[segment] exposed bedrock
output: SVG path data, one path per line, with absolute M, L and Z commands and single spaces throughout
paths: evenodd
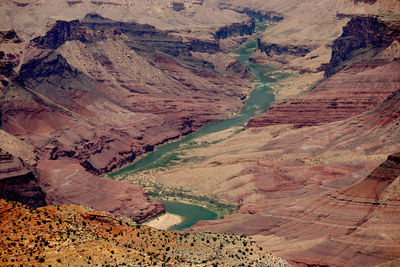
M 3 90 L 0 104 L 2 129 L 24 140 L 35 147 L 37 172 L 41 187 L 46 194 L 46 199 L 49 204 L 77 203 L 129 217 L 140 222 L 163 211 L 163 206 L 156 202 L 150 202 L 143 190 L 135 186 L 95 176 L 118 168 L 158 145 L 192 132 L 205 124 L 225 118 L 227 114 L 239 110 L 243 105 L 242 100 L 251 88 L 235 71 L 216 69 L 212 63 L 191 56 L 192 48 L 180 38 L 158 30 L 152 26 L 133 23 L 121 23 L 108 20 L 96 15 L 89 15 L 82 21 L 56 21 L 47 33 L 32 40 L 24 53 L 23 62 L 12 83 Z M 213 53 L 216 48 L 209 48 Z
M 367 3 L 371 5 L 376 3 L 378 1 L 376 0 L 353 0 L 353 1 L 355 4 L 360 3 Z
M 251 18 L 253 19 L 249 19 L 247 22 L 241 23 L 236 23 L 223 27 L 216 32 L 215 34 L 215 38 L 218 39 L 225 39 L 234 36 L 252 35 L 254 31 L 255 25 L 255 19 Z
M 358 61 L 380 57 L 380 53 L 396 41 L 400 40 L 400 22 L 398 21 L 389 20 L 375 16 L 357 16 L 347 15 L 352 18 L 343 29 L 342 35 L 334 41 L 332 48 L 332 54 L 331 59 L 326 69 L 325 75 L 328 77 L 340 70 L 354 63 L 354 61 Z M 341 16 L 347 16 L 342 14 Z
M 258 21 L 263 21 L 278 22 L 284 19 L 283 15 L 277 12 L 268 10 L 255 10 L 247 8 L 245 8 L 241 10 L 235 10 L 240 13 L 244 13 L 254 18 L 260 20 Z
M 247 4 L 237 6 L 236 4 L 232 5 L 232 3 L 223 1 L 220 1 L 218 4 L 219 8 L 224 9 L 230 9 L 235 11 L 239 13 L 243 13 L 260 21 L 264 21 L 265 20 L 269 21 L 278 22 L 283 19 L 283 15 L 275 11 L 269 10 L 261 10 L 258 8 L 249 8 Z
M 247 163 L 240 173 L 220 182 L 216 194 L 222 197 L 226 194 L 236 196 L 241 207 L 238 214 L 230 215 L 219 221 L 198 223 L 193 229 L 197 231 L 209 231 L 242 233 L 253 235 L 263 246 L 296 266 L 359 266 L 363 265 L 370 266 L 394 260 L 400 256 L 399 229 L 400 218 L 398 212 L 400 201 L 400 162 L 399 155 L 400 143 L 399 121 L 400 109 L 400 90 L 390 95 L 378 108 L 343 121 L 289 131 L 281 135 L 278 128 L 268 127 L 257 129 L 246 129 L 254 133 L 243 134 L 243 138 L 251 139 L 259 138 L 253 154 L 256 159 L 251 163 Z M 229 168 L 238 163 L 243 156 L 252 152 L 248 146 L 244 154 L 234 157 L 232 150 L 228 161 L 223 161 L 220 156 L 220 165 Z M 246 177 L 251 182 L 245 186 L 231 182 L 238 177 Z M 375 163 L 376 159 L 381 153 L 390 153 L 386 160 Z M 262 141 L 262 137 L 269 134 L 275 136 L 269 141 Z
M 372 61 L 365 61 L 353 65 L 345 69 L 318 85 L 307 94 L 294 99 L 289 99 L 282 102 L 273 104 L 267 112 L 262 116 L 251 119 L 248 124 L 248 127 L 262 127 L 270 125 L 285 124 L 290 124 L 299 127 L 309 126 L 342 120 L 351 116 L 357 114 L 370 110 L 380 104 L 392 93 L 398 90 L 400 83 L 400 62 Z
M 21 202 L 22 203 L 34 207 L 46 206 L 45 195 L 40 186 L 37 179 L 29 168 L 26 167 L 21 160 L 4 151 L 0 150 L 0 198 Z
M 40 161 L 37 167 L 40 179 L 40 185 L 46 193 L 46 200 L 49 205 L 78 204 L 85 206 L 89 206 L 96 209 L 109 212 L 116 216 L 123 216 L 128 217 L 140 223 L 165 211 L 163 204 L 155 201 L 150 201 L 144 190 L 138 186 L 108 178 L 102 178 L 88 173 L 76 160 L 65 158 L 58 160 L 44 160 Z
M 268 44 L 262 43 L 260 39 L 258 37 L 257 39 L 258 49 L 259 49 L 264 52 L 269 56 L 276 55 L 287 54 L 291 55 L 304 57 L 306 55 L 313 49 L 311 48 L 306 46 L 302 46 L 290 45 L 284 46 L 276 44 Z
M 400 201 L 400 195 L 398 191 L 400 184 L 400 152 L 388 156 L 387 160 L 385 161 L 377 168 L 365 179 L 358 183 L 348 188 L 338 191 L 344 198 L 349 197 L 356 198 L 360 198 L 359 201 L 362 201 L 362 198 L 370 199 L 370 201 L 374 201 L 378 204 L 382 204 L 388 201 Z
M 87 31 L 82 27 L 79 20 L 67 21 L 63 21 L 59 20 L 54 23 L 52 28 L 43 36 L 38 37 L 34 38 L 31 42 L 37 46 L 44 49 L 55 49 L 57 48 L 67 41 L 71 40 L 75 40 L 86 41 L 88 37 L 86 35 Z
M 273 104 L 265 114 L 249 121 L 248 127 L 260 127 L 281 124 L 291 124 L 297 127 L 309 126 L 338 121 L 372 109 L 382 103 L 385 98 L 400 87 L 400 67 L 398 49 L 398 40 L 400 36 L 400 25 L 399 21 L 367 16 L 350 16 L 351 19 L 343 29 L 343 35 L 335 40 L 333 45 L 331 61 L 326 67 L 326 76 L 331 77 L 317 85 L 308 93 L 293 99 L 289 99 L 282 102 Z M 274 45 L 266 46 L 259 42 L 259 46 L 268 53 L 279 54 L 279 53 L 304 55 L 308 53 L 308 49 L 299 47 L 285 48 Z
M 19 65 L 21 56 L 19 48 L 22 46 L 22 41 L 14 30 L 10 30 L 8 31 L 0 31 L 0 90 L 10 84 L 11 75 L 12 77 L 15 73 L 13 69 Z

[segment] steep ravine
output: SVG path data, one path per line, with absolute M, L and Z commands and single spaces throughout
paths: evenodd
M 261 127 L 286 123 L 299 127 L 309 126 L 338 121 L 369 110 L 378 105 L 397 89 L 399 77 L 399 64 L 396 53 L 390 55 L 390 46 L 395 46 L 400 38 L 400 21 L 389 21 L 384 18 L 365 16 L 348 16 L 352 18 L 343 29 L 343 34 L 333 42 L 331 61 L 326 67 L 324 83 L 316 85 L 310 92 L 301 96 L 274 104 L 264 115 L 253 119 L 249 122 L 248 127 Z
M 249 69 L 257 78 L 254 82 L 255 86 L 248 98 L 245 101 L 246 107 L 234 117 L 213 123 L 205 126 L 195 133 L 188 136 L 178 141 L 169 143 L 157 148 L 156 151 L 139 160 L 135 163 L 110 174 L 108 175 L 111 177 L 123 176 L 132 171 L 139 171 L 147 168 L 161 159 L 165 155 L 170 153 L 194 139 L 206 134 L 209 134 L 223 131 L 237 126 L 244 127 L 251 118 L 267 110 L 274 99 L 270 88 L 265 84 L 279 80 L 279 75 L 285 78 L 285 74 L 278 69 L 273 67 L 269 68 L 258 64 L 250 63 L 249 58 L 257 48 L 254 38 L 244 43 L 241 47 L 234 51 L 232 55 L 243 65 L 249 68 Z M 258 22 L 259 31 L 258 34 L 262 31 L 264 23 L 262 22 Z
M 226 131 L 203 136 L 182 147 L 186 155 L 178 155 L 183 159 L 173 159 L 173 163 L 158 169 L 127 175 L 124 179 L 134 181 L 150 181 L 165 188 L 169 187 L 198 196 L 213 196 L 223 202 L 238 204 L 238 211 L 219 220 L 198 222 L 190 231 L 204 231 L 238 233 L 252 235 L 268 250 L 272 251 L 296 266 L 350 266 L 373 265 L 391 261 L 400 256 L 397 235 L 398 216 L 392 216 L 398 205 L 397 156 L 396 152 L 400 151 L 399 112 L 399 64 L 396 54 L 390 54 L 391 49 L 366 51 L 365 53 L 377 52 L 372 61 L 365 60 L 367 55 L 355 53 L 347 67 L 339 71 L 317 85 L 308 93 L 281 103 L 274 103 L 264 115 L 251 120 L 260 124 L 248 125 L 245 130 L 238 133 Z
M 84 19 L 67 21 L 57 20 L 50 23 L 46 33 L 22 44 L 17 35 L 11 31 L 2 37 L 2 49 L 14 48 L 16 56 L 7 53 L 1 58 L 6 68 L 2 73 L 4 89 L 1 93 L 1 126 L 3 130 L 24 140 L 34 147 L 35 157 L 33 164 L 41 189 L 45 192 L 46 204 L 57 205 L 68 203 L 77 203 L 122 216 L 126 216 L 140 222 L 165 210 L 160 203 L 151 201 L 140 187 L 97 176 L 130 162 L 140 155 L 153 150 L 155 146 L 195 131 L 206 124 L 220 120 L 243 107 L 242 101 L 252 86 L 247 81 L 242 79 L 245 68 L 236 65 L 235 70 L 217 68 L 211 63 L 191 56 L 196 51 L 212 53 L 220 52 L 217 38 L 209 44 L 202 39 L 185 39 L 168 31 L 161 31 L 152 26 L 131 22 L 116 22 L 91 13 Z M 234 24 L 222 38 L 253 32 L 253 20 L 249 19 L 249 25 Z

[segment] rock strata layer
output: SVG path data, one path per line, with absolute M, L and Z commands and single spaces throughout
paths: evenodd
M 272 105 L 265 115 L 250 120 L 247 127 L 261 127 L 280 124 L 289 124 L 299 127 L 309 126 L 338 121 L 369 110 L 379 105 L 392 93 L 398 90 L 400 83 L 400 64 L 396 53 L 391 51 L 390 47 L 395 46 L 400 38 L 400 23 L 396 20 L 389 21 L 368 16 L 362 17 L 355 16 L 343 29 L 343 35 L 334 41 L 332 56 L 330 63 L 326 67 L 326 76 L 330 78 L 312 88 L 308 93 L 293 99 L 289 99 Z M 280 53 L 278 47 L 272 46 L 275 53 Z M 332 77 L 339 69 L 343 70 Z M 285 53 L 290 53 L 288 48 Z M 265 48 L 268 54 L 269 50 Z M 298 48 L 294 49 L 299 52 Z
M 140 222 L 165 210 L 160 203 L 151 202 L 139 187 L 106 179 L 101 179 L 95 176 L 111 171 L 133 161 L 138 156 L 153 150 L 155 146 L 190 133 L 207 123 L 222 119 L 243 106 L 242 102 L 251 87 L 240 75 L 244 67 L 238 67 L 232 71 L 228 66 L 221 69 L 206 60 L 194 57 L 191 53 L 215 53 L 220 51 L 218 40 L 185 39 L 168 31 L 157 30 L 154 26 L 132 22 L 119 22 L 104 18 L 96 14 L 89 14 L 82 19 L 69 21 L 57 20 L 51 23 L 47 32 L 16 48 L 17 57 L 5 59 L 12 67 L 6 77 L 9 82 L 1 92 L 1 125 L 3 130 L 24 140 L 35 148 L 37 172 L 41 187 L 46 193 L 47 204 L 79 203 L 120 216 L 127 216 Z M 251 33 L 254 21 L 250 20 L 249 28 L 235 34 L 234 28 L 230 29 L 228 35 Z M 0 48 L 9 49 L 5 43 L 18 38 L 11 30 Z
M 40 186 L 37 179 L 34 175 L 31 170 L 24 166 L 21 160 L 6 152 L 0 150 L 0 198 L 16 201 L 34 207 L 46 206 L 45 195 Z
M 249 139 L 258 139 L 254 144 L 253 161 L 240 163 L 244 156 L 252 152 L 250 142 L 245 151 L 235 156 L 236 149 L 232 143 L 226 142 L 223 147 L 232 147 L 224 153 L 231 155 L 225 160 L 220 151 L 207 162 L 219 162 L 219 166 L 214 166 L 214 172 L 219 172 L 221 178 L 216 195 L 222 198 L 236 198 L 240 206 L 238 214 L 228 216 L 220 221 L 199 223 L 193 229 L 197 231 L 214 231 L 243 233 L 256 236 L 266 249 L 270 249 L 296 266 L 313 265 L 354 266 L 379 264 L 392 261 L 400 256 L 400 247 L 397 239 L 399 219 L 396 213 L 399 207 L 399 166 L 400 134 L 399 130 L 400 92 L 398 91 L 388 97 L 380 106 L 373 110 L 342 121 L 294 130 L 280 129 L 276 126 L 245 130 L 253 132 L 244 133 L 231 142 L 240 143 Z M 238 171 L 225 175 L 223 168 L 235 169 L 241 166 Z M 198 171 L 211 167 L 206 164 L 191 168 Z M 263 136 L 271 135 L 272 140 L 261 142 Z M 379 162 L 385 152 L 394 153 Z M 244 179 L 249 180 L 247 184 L 237 182 Z M 208 176 L 201 178 L 206 181 Z
M 264 127 L 269 125 L 290 124 L 296 127 L 301 127 L 317 125 L 341 120 L 349 117 L 369 110 L 379 105 L 400 86 L 400 64 L 398 61 L 394 62 L 378 61 L 367 61 L 355 64 L 338 73 L 312 89 L 308 94 L 292 99 L 285 100 L 282 102 L 273 104 L 267 112 L 263 115 L 250 120 L 247 127 Z

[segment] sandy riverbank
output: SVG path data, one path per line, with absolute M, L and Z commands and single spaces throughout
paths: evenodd
M 168 213 L 164 213 L 166 214 L 163 214 L 154 219 L 144 223 L 144 225 L 150 226 L 160 230 L 166 230 L 173 226 L 180 224 L 183 222 L 183 218 L 181 216 L 174 214 Z

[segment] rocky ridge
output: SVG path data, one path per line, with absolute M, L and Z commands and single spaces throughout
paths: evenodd
M 398 88 L 400 80 L 399 72 L 400 62 L 372 61 L 366 61 L 354 64 L 326 80 L 312 89 L 309 93 L 299 97 L 285 100 L 279 103 L 273 104 L 267 112 L 263 115 L 250 120 L 247 127 L 262 127 L 270 125 L 289 124 L 295 127 L 301 127 L 317 125 L 342 120 L 354 115 L 370 110 L 380 104 Z
M 207 123 L 222 119 L 228 114 L 242 107 L 242 102 L 251 86 L 239 76 L 247 70 L 239 65 L 233 70 L 226 68 L 217 68 L 207 61 L 193 57 L 192 52 L 220 53 L 218 39 L 207 40 L 184 38 L 174 33 L 157 29 L 153 26 L 134 22 L 116 22 L 96 14 L 89 14 L 81 20 L 56 20 L 49 24 L 46 33 L 27 42 L 21 42 L 15 32 L 3 33 L 6 39 L 1 46 L 4 51 L 9 51 L 9 43 L 18 44 L 15 48 L 15 56 L 4 58 L 4 65 L 9 67 L 3 75 L 6 82 L 1 94 L 1 121 L 2 129 L 35 147 L 35 161 L 30 163 L 36 168 L 41 188 L 46 191 L 46 204 L 79 203 L 119 215 L 127 216 L 140 222 L 163 211 L 162 204 L 150 202 L 140 187 L 123 184 L 107 179 L 97 179 L 96 175 L 103 174 L 132 161 L 141 154 L 151 151 L 157 145 L 190 133 Z M 238 23 L 220 38 L 226 38 L 231 35 L 251 33 L 254 22 L 250 20 L 250 27 L 235 33 L 235 27 L 241 27 Z
M 278 124 L 290 124 L 296 127 L 308 126 L 341 120 L 353 115 L 367 111 L 377 106 L 398 88 L 400 79 L 398 75 L 399 71 L 398 56 L 396 52 L 390 54 L 385 52 L 397 44 L 400 37 L 399 21 L 386 21 L 373 17 L 362 17 L 354 16 L 343 29 L 343 35 L 334 41 L 332 56 L 330 63 L 326 67 L 325 76 L 329 77 L 336 73 L 341 67 L 343 70 L 310 90 L 307 94 L 272 105 L 265 115 L 253 119 L 249 122 L 248 127 L 260 127 Z M 315 117 L 316 112 L 321 114 Z M 296 116 L 290 116 L 295 112 Z
M 332 75 L 341 69 L 345 68 L 349 64 L 355 64 L 351 61 L 356 58 L 358 61 L 378 59 L 382 57 L 382 52 L 389 48 L 393 44 L 398 42 L 400 38 L 400 21 L 395 19 L 382 18 L 375 16 L 356 16 L 348 15 L 351 19 L 347 25 L 343 29 L 342 35 L 333 42 L 331 59 L 324 74 L 328 77 Z M 346 15 L 340 14 L 338 15 L 342 17 L 346 17 Z M 392 55 L 392 58 L 396 58 L 396 55 Z
M 153 178 L 141 175 L 141 179 L 151 179 L 155 182 L 171 186 L 182 187 L 196 195 L 207 194 L 212 187 L 215 195 L 222 201 L 239 204 L 238 214 L 227 216 L 222 220 L 197 223 L 192 230 L 201 231 L 241 233 L 253 236 L 265 249 L 270 250 L 296 266 L 311 265 L 358 266 L 363 264 L 372 265 L 391 261 L 398 257 L 398 243 L 396 237 L 398 221 L 393 211 L 397 209 L 397 154 L 386 156 L 400 150 L 399 141 L 399 101 L 400 91 L 393 94 L 376 109 L 339 122 L 327 123 L 317 126 L 292 130 L 286 125 L 250 128 L 231 138 L 206 148 L 195 149 L 188 155 L 206 158 L 202 162 L 181 166 L 166 171 L 151 173 Z
M 182 188 L 194 195 L 204 196 L 213 192 L 220 201 L 239 205 L 239 212 L 217 221 L 200 222 L 190 230 L 195 231 L 230 232 L 251 235 L 267 249 L 282 257 L 295 266 L 347 266 L 374 265 L 395 262 L 399 256 L 398 229 L 398 216 L 394 215 L 398 205 L 398 152 L 400 148 L 399 116 L 400 100 L 396 39 L 392 39 L 392 43 L 382 49 L 362 50 L 352 55 L 345 68 L 323 81 L 306 94 L 273 105 L 266 114 L 252 120 L 245 130 L 236 135 L 225 137 L 214 143 L 212 136 L 204 149 L 204 141 L 198 140 L 187 156 L 202 159 L 194 163 L 175 167 L 168 170 L 156 170 L 149 174 L 132 175 L 131 180 L 142 179 L 170 187 Z M 254 121 L 260 123 L 259 127 L 255 127 Z M 390 25 L 397 25 L 395 19 Z M 369 60 L 365 60 L 373 53 Z
M 273 105 L 269 114 L 253 120 L 245 131 L 224 140 L 195 149 L 188 155 L 202 160 L 188 165 L 142 175 L 146 179 L 188 190 L 199 196 L 215 193 L 219 200 L 239 205 L 239 212 L 218 221 L 198 223 L 192 230 L 251 234 L 266 248 L 275 252 L 295 265 L 341 265 L 356 266 L 392 262 L 399 254 L 396 211 L 398 194 L 397 175 L 399 143 L 398 41 L 396 35 L 396 16 L 382 16 L 393 24 L 385 23 L 378 15 L 399 7 L 399 1 L 338 1 L 334 2 L 322 1 L 222 1 L 197 2 L 185 1 L 171 14 L 189 14 L 192 5 L 227 5 L 244 11 L 243 5 L 248 5 L 261 14 L 277 11 L 285 20 L 269 28 L 259 41 L 259 46 L 270 47 L 268 59 L 261 49 L 252 61 L 273 63 L 303 72 L 320 72 L 330 70 L 329 78 L 305 95 Z M 6 94 L 9 100 L 18 92 L 18 99 L 10 106 L 2 106 L 2 110 L 12 110 L 5 117 L 5 129 L 36 145 L 42 158 L 37 165 L 44 182 L 50 184 L 45 195 L 55 203 L 77 201 L 87 203 L 78 193 L 86 175 L 91 177 L 83 187 L 101 188 L 105 185 L 87 172 L 98 173 L 111 169 L 121 161 L 133 159 L 133 150 L 149 151 L 163 139 L 157 136 L 161 129 L 171 129 L 172 138 L 200 125 L 202 121 L 194 121 L 188 114 L 205 116 L 208 123 L 220 117 L 232 103 L 221 103 L 214 85 L 233 80 L 229 74 L 224 81 L 220 72 L 204 60 L 213 56 L 203 55 L 193 64 L 185 59 L 193 51 L 200 53 L 209 46 L 214 56 L 219 53 L 214 36 L 208 32 L 197 48 L 190 48 L 189 39 L 203 30 L 198 28 L 190 32 L 184 27 L 165 33 L 146 26 L 146 33 L 159 35 L 164 43 L 178 41 L 180 50 L 153 48 L 158 39 L 132 37 L 125 27 L 137 27 L 138 23 L 124 22 L 121 26 L 95 18 L 96 26 L 82 25 L 96 40 L 83 40 L 77 35 L 53 47 L 35 47 L 24 55 L 24 64 L 36 59 L 38 80 L 30 76 L 25 65 L 25 88 L 19 84 Z M 196 109 L 196 104 L 187 109 L 181 108 L 180 101 L 168 98 L 173 94 L 178 95 L 188 102 L 204 97 L 208 101 L 214 99 L 222 112 L 210 117 Z M 145 126 L 133 134 L 131 120 L 143 123 L 142 116 L 161 127 Z M 98 6 L 112 8 L 121 4 L 117 1 L 107 3 L 99 1 Z M 138 145 L 114 157 L 129 142 Z M 224 91 L 237 100 L 243 91 Z M 365 23 L 366 35 L 356 30 L 358 23 Z M 184 98 L 184 92 L 199 92 L 194 98 Z M 70 95 L 61 90 L 48 90 L 59 83 Z M 330 44 L 335 44 L 333 61 L 328 66 L 331 54 Z M 117 214 L 120 203 L 114 202 L 110 210 Z M 38 113 L 47 119 L 27 117 L 29 113 Z M 174 115 L 186 111 L 184 123 Z M 68 86 L 71 80 L 78 81 L 77 90 Z M 377 30 L 385 31 L 382 44 Z M 140 69 L 129 69 L 137 61 Z M 159 115 L 166 113 L 169 119 L 160 119 Z M 347 35 L 340 29 L 347 24 Z M 158 80 L 146 73 L 157 73 Z M 100 125 L 104 131 L 100 131 L 92 125 Z M 150 103 L 151 108 L 143 106 L 142 102 Z M 125 120 L 119 115 L 129 112 Z M 112 130 L 114 139 L 106 136 Z M 31 105 L 23 106 L 27 98 Z M 120 188 L 110 194 L 123 192 Z M 167 99 L 160 107 L 160 99 Z M 66 201 L 59 196 L 70 196 Z M 104 208 L 109 203 L 99 202 Z M 94 94 L 94 100 L 85 95 Z M 116 118 L 121 125 L 113 124 Z M 54 180 L 61 175 L 64 180 Z
M 45 195 L 40 186 L 37 179 L 29 168 L 23 165 L 23 162 L 19 159 L 8 153 L 3 151 L 0 148 L 0 197 L 11 200 L 20 202 L 24 204 L 36 207 L 44 206 L 46 204 Z
M 289 266 L 285 261 L 269 253 L 264 252 L 256 245 L 252 239 L 244 236 L 206 233 L 188 234 L 157 230 L 149 227 L 137 225 L 128 220 L 114 217 L 108 214 L 96 212 L 88 208 L 72 205 L 57 207 L 45 207 L 38 209 L 33 209 L 13 203 L 0 200 L 0 218 L 1 243 L 0 256 L 3 264 L 21 264 L 78 266 L 85 266 L 101 264 L 138 266 L 142 265 L 171 266 L 185 266 L 192 265 L 199 266 L 212 265 L 237 266 L 243 264 L 247 266 Z

